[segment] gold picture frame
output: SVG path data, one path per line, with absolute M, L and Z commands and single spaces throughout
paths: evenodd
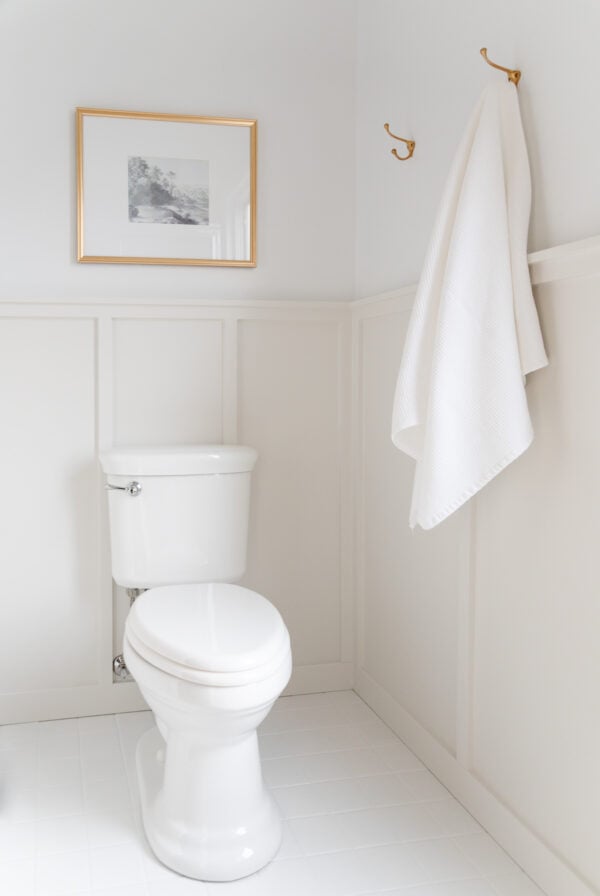
M 256 267 L 256 174 L 257 120 L 78 108 L 76 112 L 77 150 L 77 261 L 87 263 Z

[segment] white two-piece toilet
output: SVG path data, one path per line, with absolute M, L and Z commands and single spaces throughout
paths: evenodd
M 281 840 L 281 821 L 276 807 L 262 780 L 256 729 L 286 686 L 291 672 L 290 638 L 280 614 L 263 596 L 233 583 L 245 570 L 251 473 L 257 456 L 253 449 L 239 446 L 186 446 L 163 448 L 128 448 L 111 450 L 100 456 L 108 487 L 113 578 L 126 588 L 147 589 L 134 603 L 127 619 L 124 641 L 124 660 L 156 718 L 157 727 L 143 735 L 137 747 L 137 767 L 144 826 L 152 850 L 164 864 L 189 877 L 214 881 L 234 880 L 259 870 L 275 855 Z

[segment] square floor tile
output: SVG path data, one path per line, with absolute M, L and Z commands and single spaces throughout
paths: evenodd
M 340 712 L 344 721 L 351 724 L 357 724 L 366 725 L 379 722 L 381 721 L 375 713 L 362 701 L 358 702 L 352 702 L 341 708 Z
M 522 872 L 516 874 L 504 875 L 491 877 L 487 880 L 492 889 L 495 896 L 544 896 L 543 892 L 537 886 L 529 877 Z
M 324 891 L 329 896 L 353 896 L 375 889 L 375 891 L 414 886 L 427 880 L 427 875 L 418 861 L 408 853 L 406 847 L 396 844 L 384 846 L 359 849 L 308 857 L 306 860 L 316 880 L 320 881 Z
M 38 756 L 36 748 L 28 745 L 22 748 L 0 751 L 0 781 L 5 789 L 16 789 L 27 788 L 36 786 L 38 775 Z
M 483 834 L 484 830 L 467 810 L 456 800 L 449 795 L 449 798 L 428 804 L 429 811 L 439 821 L 444 833 L 449 836 L 454 835 Z
M 117 886 L 105 889 L 94 889 L 92 892 L 94 896 L 148 896 L 148 889 L 146 884 L 129 885 L 124 887 Z
M 451 799 L 451 794 L 432 773 L 425 769 L 400 772 L 399 776 L 402 782 L 413 795 L 415 799 L 425 801 Z
M 497 896 L 485 879 L 472 880 L 452 881 L 420 885 L 408 889 L 385 891 L 385 896 Z M 375 893 L 367 893 L 362 896 L 382 896 L 381 891 Z
M 7 749 L 22 749 L 27 746 L 32 747 L 37 744 L 38 722 L 31 723 L 26 723 L 0 726 L 0 751 Z
M 86 813 L 81 820 L 87 836 L 90 848 L 112 846 L 133 841 L 138 841 L 140 836 L 139 829 L 133 812 L 130 808 L 116 805 L 113 809 Z
M 41 818 L 57 817 L 83 813 L 83 791 L 81 785 L 76 782 L 59 786 L 45 784 L 39 787 L 36 796 L 36 817 Z
M 99 715 L 93 716 L 78 718 L 77 723 L 78 730 L 81 737 L 90 736 L 102 736 L 108 734 L 114 734 L 117 730 L 116 715 Z
M 80 746 L 77 719 L 61 720 L 62 721 L 44 722 L 39 724 L 37 740 L 40 755 L 47 759 L 67 756 L 78 757 Z
M 86 812 L 109 812 L 119 807 L 131 807 L 131 794 L 129 781 L 125 773 L 110 779 L 90 780 L 84 781 L 83 785 L 84 807 Z
M 233 882 L 225 883 L 210 883 L 209 888 L 210 896 L 324 896 L 311 872 L 307 860 L 297 858 L 283 860 L 271 863 L 257 873 Z
M 397 739 L 395 742 L 388 742 L 375 747 L 377 753 L 388 769 L 398 772 L 417 770 L 423 770 L 425 767 L 417 758 L 407 746 Z
M 86 829 L 81 815 L 72 815 L 68 816 L 38 819 L 35 824 L 35 848 L 37 855 L 42 856 L 62 852 L 70 852 L 87 850 L 88 844 Z
M 476 868 L 484 875 L 503 875 L 518 874 L 521 869 L 491 837 L 485 833 L 462 836 L 454 839 L 456 845 Z
M 284 818 L 291 818 L 327 814 L 361 808 L 366 808 L 369 804 L 362 790 L 362 779 L 343 779 L 336 781 L 326 781 L 273 788 L 272 792 L 280 808 Z
M 147 883 L 147 888 L 148 896 L 211 896 L 212 892 L 208 883 L 204 882 L 196 881 L 177 875 L 173 875 L 168 879 L 163 879 L 159 882 L 155 881 Z
M 32 859 L 35 851 L 35 825 L 34 821 L 11 823 L 0 820 L 0 863 L 15 862 Z
M 376 719 L 375 721 L 366 722 L 359 726 L 363 737 L 368 745 L 379 745 L 392 742 L 396 742 L 398 739 L 394 732 L 380 720 Z
M 83 756 L 90 756 L 121 751 L 121 747 L 118 729 L 114 723 L 111 727 L 97 732 L 91 731 L 86 731 L 79 734 L 80 742 L 80 751 Z
M 101 752 L 86 753 L 82 753 L 81 758 L 82 775 L 84 782 L 108 780 L 125 775 L 125 765 L 122 753 L 118 746 Z
M 32 896 L 35 892 L 35 875 L 34 864 L 31 860 L 12 862 L 0 863 L 0 893 L 12 896 Z
M 109 847 L 90 849 L 90 858 L 92 885 L 94 889 L 100 889 L 108 887 L 116 882 L 123 886 L 141 884 L 145 883 L 145 877 L 143 869 L 143 851 L 137 843 L 127 843 Z
M 282 842 L 274 861 L 278 861 L 290 858 L 298 858 L 305 854 L 298 840 L 292 830 L 289 821 L 283 821 L 283 828 Z
M 35 896 L 63 896 L 63 894 L 89 890 L 91 882 L 89 856 L 87 850 L 74 852 L 64 851 L 51 855 L 37 856 L 35 864 Z
M 153 714 L 148 711 L 0 727 L 0 893 L 12 896 L 232 896 L 388 896 L 540 896 L 544 895 L 382 721 L 352 691 L 280 698 L 259 731 L 264 776 L 283 815 L 283 841 L 276 859 L 256 874 L 241 880 L 223 884 L 194 881 L 172 871 L 157 860 L 146 842 L 141 822 L 135 759 L 136 744 L 142 734 L 156 725 Z
M 308 855 L 333 852 L 349 848 L 348 835 L 344 830 L 340 815 L 325 814 L 319 816 L 293 819 L 287 822 L 292 833 L 304 853 Z
M 156 725 L 152 711 L 142 711 L 137 712 L 119 714 L 115 717 L 119 735 L 122 740 L 137 740 L 143 733 Z
M 421 864 L 426 871 L 429 880 L 444 882 L 481 877 L 480 873 L 451 840 L 444 838 L 443 839 L 414 842 L 409 845 L 410 852 Z
M 391 773 L 381 775 L 365 777 L 358 780 L 364 803 L 364 808 L 370 807 L 401 804 L 411 803 L 416 801 L 413 793 L 400 776 Z
M 284 732 L 262 735 L 259 740 L 260 752 L 263 759 L 298 756 L 329 751 L 332 739 L 329 733 L 331 729 L 324 728 L 293 732 Z
M 37 788 L 16 786 L 16 782 L 5 783 L 0 791 L 0 816 L 5 824 L 33 821 L 37 815 L 38 793 Z
M 70 756 L 47 756 L 41 752 L 38 759 L 37 772 L 37 779 L 40 786 L 67 787 L 80 786 L 82 781 L 80 760 L 78 755 Z

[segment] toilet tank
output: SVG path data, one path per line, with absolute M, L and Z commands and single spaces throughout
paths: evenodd
M 123 587 L 146 588 L 160 585 L 211 582 L 231 582 L 241 577 L 245 569 L 249 511 L 251 473 L 258 454 L 252 447 L 226 445 L 195 445 L 168 447 L 133 447 L 112 449 L 101 454 L 100 461 L 106 476 L 109 513 L 112 571 L 114 580 Z

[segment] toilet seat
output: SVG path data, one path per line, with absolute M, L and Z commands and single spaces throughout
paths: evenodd
M 127 619 L 125 635 L 133 649 L 150 664 L 182 680 L 216 687 L 239 686 L 260 681 L 275 673 L 286 660 L 290 649 L 289 635 L 280 615 L 274 606 L 260 594 L 237 585 L 221 583 L 207 583 L 157 587 L 146 592 L 136 600 Z

